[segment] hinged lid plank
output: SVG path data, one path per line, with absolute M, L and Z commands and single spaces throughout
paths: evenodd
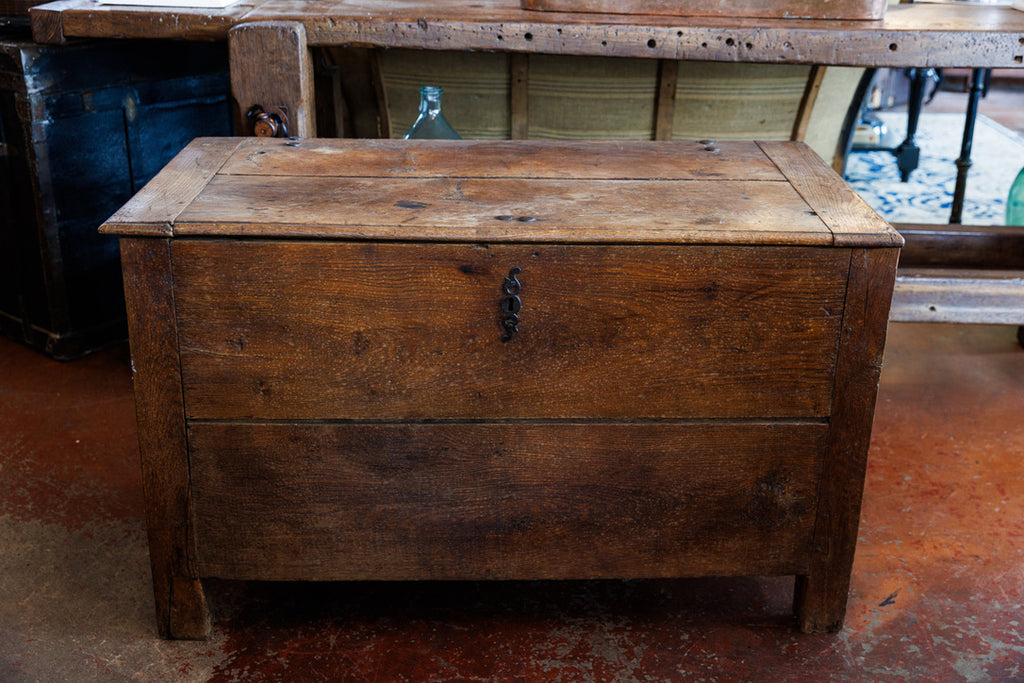
M 865 236 L 875 236 L 889 246 L 902 246 L 902 237 L 867 205 L 865 201 L 858 195 L 816 155 L 806 153 L 806 149 L 787 143 L 761 142 L 760 147 L 776 164 L 795 189 L 826 224 L 835 236 L 835 244 L 842 246 L 860 245 Z
M 254 177 L 220 176 L 178 217 L 175 235 L 239 235 L 280 237 L 365 238 L 444 241 L 472 239 L 522 241 L 544 238 L 559 241 L 720 241 L 726 233 L 731 241 L 789 241 L 831 245 L 831 233 L 786 183 L 723 181 L 594 181 L 590 180 L 419 178 L 363 179 L 319 177 Z
M 103 228 L 116 234 L 281 238 L 528 242 L 538 240 L 568 242 L 784 244 L 814 246 L 894 246 L 901 238 L 807 147 L 799 143 L 697 142 L 612 143 L 606 142 L 297 140 L 251 139 L 196 140 Z
M 228 160 L 221 173 L 239 175 L 341 175 L 355 177 L 468 177 L 493 178 L 629 179 L 686 179 L 785 180 L 785 175 L 752 143 L 676 142 L 520 141 L 463 141 L 458 143 L 458 153 L 452 153 L 452 143 L 444 141 L 364 140 L 344 142 L 330 139 L 295 141 L 246 141 Z
M 200 138 L 192 142 L 183 150 L 131 199 L 109 219 L 100 231 L 105 233 L 128 234 L 172 234 L 172 225 L 178 215 L 203 189 L 214 176 L 231 153 L 243 141 L 233 138 Z

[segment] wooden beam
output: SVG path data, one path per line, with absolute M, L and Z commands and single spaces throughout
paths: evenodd
M 991 271 L 924 269 L 903 269 L 898 272 L 890 319 L 895 322 L 943 322 L 1024 325 L 1024 271 Z
M 521 9 L 520 0 L 494 0 L 471 7 L 462 3 L 437 4 L 436 0 L 363 0 L 358 3 L 313 3 L 302 0 L 244 0 L 224 10 L 193 8 L 145 8 L 98 4 L 93 0 L 61 0 L 40 11 L 60 8 L 63 36 L 72 37 L 221 40 L 231 26 L 243 21 L 299 21 L 305 25 L 310 46 L 355 45 L 370 47 L 505 51 L 711 61 L 839 65 L 873 67 L 1021 67 L 1024 14 L 1010 7 L 921 3 L 889 6 L 882 21 L 835 21 L 725 17 L 693 17 L 682 23 L 677 17 L 618 14 L 600 15 L 536 12 Z M 34 22 L 39 8 L 31 9 Z
M 797 113 L 790 139 L 794 141 L 804 141 L 814 108 L 826 71 L 826 67 L 818 66 L 812 66 L 809 73 L 805 88 Z
M 967 226 L 952 224 L 894 224 L 895 228 L 904 236 L 905 245 L 901 254 L 901 265 L 906 266 L 919 266 L 961 268 L 988 268 L 1008 270 L 1024 269 L 1024 226 Z
M 66 40 L 63 27 L 63 10 L 74 6 L 74 3 L 62 2 L 53 2 L 30 9 L 32 37 L 35 42 L 43 44 L 64 44 Z
M 271 115 L 279 116 L 284 123 L 288 136 L 316 137 L 313 66 L 304 26 L 298 22 L 265 21 L 239 24 L 229 31 L 229 45 L 232 94 L 235 100 L 237 129 L 246 134 L 252 134 L 252 127 L 246 114 L 256 105 Z
M 226 8 L 220 9 L 175 7 L 171 6 L 155 7 L 99 4 L 93 0 L 60 0 L 31 8 L 29 12 L 35 42 L 55 44 L 63 43 L 66 39 L 84 37 L 121 39 L 226 40 L 230 28 L 267 0 L 242 0 Z

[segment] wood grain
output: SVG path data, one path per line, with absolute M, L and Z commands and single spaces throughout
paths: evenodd
M 163 169 L 104 224 L 99 231 L 104 234 L 159 236 L 172 234 L 171 227 L 178 215 L 203 189 L 239 144 L 239 139 L 221 138 L 200 138 L 192 142 L 169 162 Z
M 853 21 L 766 19 L 735 17 L 689 17 L 685 19 L 645 14 L 597 14 L 534 12 L 519 9 L 517 0 L 482 0 L 470 6 L 446 5 L 442 10 L 432 0 L 350 0 L 341 5 L 325 0 L 273 0 L 250 14 L 249 19 L 278 19 L 304 21 L 311 45 L 358 44 L 381 47 L 465 50 L 485 50 L 685 60 L 883 67 L 1022 67 L 1020 38 L 1024 33 L 1024 15 L 1008 7 L 911 4 L 889 7 L 883 21 Z
M 595 181 L 577 180 L 396 178 L 385 181 L 363 178 L 235 176 L 221 176 L 215 177 L 179 216 L 173 230 L 176 236 L 228 236 L 345 239 L 496 241 L 661 242 L 709 242 L 748 244 L 780 243 L 824 246 L 833 243 L 832 235 L 787 183 L 727 181 Z M 864 233 L 859 242 L 872 244 L 878 236 Z
M 277 425 L 273 424 L 193 424 L 189 435 L 202 575 L 273 580 L 347 579 L 556 579 L 784 574 L 804 571 L 813 525 L 824 424 L 677 425 L 537 424 Z
M 216 148 L 194 183 L 188 156 L 149 190 L 152 204 L 129 207 L 107 231 L 172 230 L 172 239 L 127 238 L 124 251 L 135 360 L 140 369 L 140 436 L 161 633 L 200 637 L 207 625 L 201 577 L 278 580 L 662 577 L 690 575 L 797 574 L 795 607 L 804 631 L 836 630 L 842 623 L 853 558 L 873 409 L 900 236 L 865 207 L 802 145 L 677 143 L 649 146 L 431 143 L 419 145 L 263 140 Z M 505 340 L 502 305 L 512 273 L 521 285 L 518 330 Z M 730 178 L 719 170 L 752 158 L 757 179 Z
M 846 307 L 843 319 L 828 440 L 825 450 L 811 571 L 798 576 L 794 605 L 801 630 L 808 633 L 834 632 L 840 629 L 844 619 L 859 525 L 861 504 L 871 431 L 898 253 L 898 249 L 853 250 Z
M 112 219 L 106 230 L 125 234 L 297 238 L 468 241 L 472 240 L 507 241 L 562 240 L 629 243 L 708 242 L 860 246 L 896 244 L 901 238 L 806 148 L 788 143 L 763 143 L 768 155 L 754 143 L 681 142 L 611 143 L 468 142 L 353 141 L 246 139 L 210 180 L 188 174 L 187 160 L 204 157 L 201 140 L 164 174 L 156 185 Z M 207 158 L 207 176 L 218 163 Z M 178 182 L 185 184 L 180 198 L 174 193 Z
M 64 44 L 66 40 L 63 27 L 63 10 L 73 11 L 81 6 L 81 2 L 77 0 L 59 0 L 54 2 L 39 4 L 33 9 L 26 10 L 30 17 L 33 41 L 42 44 Z
M 349 45 L 460 50 L 485 50 L 686 60 L 889 67 L 1021 67 L 1024 14 L 1009 7 L 918 3 L 890 6 L 882 21 L 789 20 L 734 17 L 688 17 L 685 22 L 673 17 L 638 14 L 592 14 L 527 11 L 519 8 L 519 0 L 479 0 L 471 6 L 451 3 L 440 6 L 434 0 L 348 0 L 343 4 L 328 0 L 274 0 L 236 5 L 224 10 L 191 10 L 176 8 L 99 7 L 91 0 L 64 0 L 30 9 L 35 38 L 41 42 L 69 37 L 223 40 L 231 26 L 247 21 L 297 21 L 303 23 L 311 46 Z
M 849 253 L 838 249 L 711 247 L 633 247 L 241 242 L 179 240 L 172 245 L 187 411 L 190 417 L 225 419 L 408 419 L 790 417 L 827 415 Z M 513 266 L 522 268 L 522 322 L 516 339 L 503 344 L 500 305 L 504 279 Z
M 236 125 L 238 130 L 252 134 L 246 114 L 254 106 L 259 105 L 266 113 L 279 115 L 286 126 L 287 136 L 312 137 L 316 136 L 312 56 L 307 45 L 305 27 L 299 22 L 245 22 L 232 28 L 228 38 L 230 57 L 231 86 L 236 108 Z
M 34 40 L 41 43 L 63 43 L 68 38 L 89 37 L 125 39 L 226 40 L 230 28 L 261 4 L 262 0 L 244 0 L 223 9 L 131 6 L 123 5 L 100 5 L 92 0 L 59 0 L 29 9 Z
M 876 245 L 902 246 L 903 238 L 860 198 L 823 160 L 802 144 L 771 142 L 761 142 L 760 146 L 776 164 L 795 189 L 828 227 L 834 237 L 834 243 L 838 246 L 852 246 L 861 245 L 866 235 L 874 236 L 877 240 Z
M 664 15 L 676 17 L 711 16 L 795 19 L 876 20 L 885 16 L 886 0 L 836 0 L 832 2 L 822 2 L 818 0 L 520 0 L 524 9 L 543 11 Z
M 297 146 L 274 140 L 246 139 L 220 171 L 226 175 L 317 176 L 340 176 L 374 178 L 434 177 L 439 178 L 489 178 L 681 180 L 711 179 L 726 180 L 781 181 L 785 178 L 772 161 L 752 142 L 724 142 L 707 145 L 695 141 L 653 142 L 543 141 L 469 141 L 341 140 L 304 140 Z
M 174 323 L 174 299 L 168 241 L 152 239 L 122 239 L 121 246 L 133 367 L 133 374 L 147 523 L 158 629 L 161 636 L 176 638 L 205 638 L 211 626 L 195 560 L 195 540 L 192 533 L 189 470 L 177 339 Z

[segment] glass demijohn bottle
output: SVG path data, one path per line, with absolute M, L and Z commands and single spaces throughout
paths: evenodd
M 460 135 L 455 131 L 445 118 L 441 110 L 441 100 L 442 88 L 434 86 L 421 87 L 420 94 L 419 115 L 409 130 L 402 139 L 461 139 Z
M 1005 223 L 1009 226 L 1020 226 L 1024 225 L 1024 168 L 1022 168 L 1012 184 L 1008 196 L 1006 206 L 1006 218 Z

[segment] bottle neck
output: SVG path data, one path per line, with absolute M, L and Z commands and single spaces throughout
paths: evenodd
M 419 110 L 421 114 L 426 114 L 430 116 L 435 116 L 439 114 L 441 110 L 441 99 L 442 89 L 438 87 L 432 87 L 429 86 L 421 88 L 420 93 L 421 97 Z

